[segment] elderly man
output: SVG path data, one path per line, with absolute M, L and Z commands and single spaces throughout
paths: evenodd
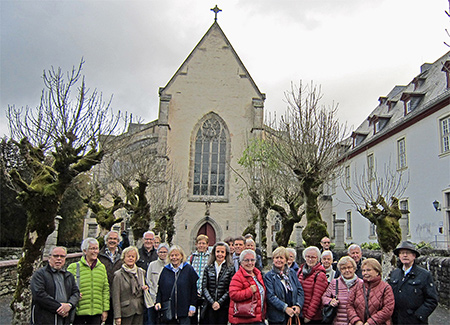
M 110 293 L 108 279 L 105 266 L 98 260 L 99 244 L 95 238 L 89 237 L 82 241 L 81 249 L 83 253 L 80 261 L 69 265 L 68 270 L 74 275 L 80 290 L 81 298 L 77 306 L 74 324 L 100 324 L 106 321 L 110 305 Z
M 63 269 L 66 260 L 67 252 L 65 247 L 54 247 L 50 253 L 47 266 L 40 269 L 35 272 L 32 277 L 30 286 L 32 295 L 31 324 L 54 324 L 63 325 L 72 323 L 75 315 L 75 307 L 80 297 L 78 288 L 73 275 Z
M 107 274 L 110 291 L 112 291 L 112 286 L 115 272 L 120 269 L 123 263 L 121 257 L 122 249 L 118 247 L 120 240 L 119 233 L 116 231 L 109 231 L 104 237 L 106 245 L 99 251 L 98 258 L 105 266 Z M 112 325 L 114 321 L 114 312 L 112 302 L 112 297 L 110 297 L 110 310 L 108 314 L 108 317 L 105 322 L 106 325 Z
M 139 250 L 139 259 L 136 263 L 137 266 L 142 268 L 143 269 L 147 272 L 148 266 L 151 262 L 157 260 L 158 257 L 156 248 L 154 246 L 154 242 L 155 236 L 154 232 L 150 231 L 148 231 L 143 234 L 143 238 L 144 242 L 142 246 Z
M 362 251 L 359 245 L 355 244 L 353 244 L 348 247 L 348 256 L 350 256 L 355 262 L 357 266 L 355 274 L 360 278 L 362 279 L 363 278 L 362 273 L 361 264 L 364 258 L 362 256 Z
M 428 318 L 437 306 L 438 302 L 438 295 L 430 272 L 419 266 L 414 261 L 420 254 L 415 247 L 410 241 L 404 241 L 394 250 L 394 254 L 397 255 L 402 265 L 392 272 L 389 282 L 393 290 L 395 299 L 395 307 L 392 320 L 394 324 L 428 324 Z

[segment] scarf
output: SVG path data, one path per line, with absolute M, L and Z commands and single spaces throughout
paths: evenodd
M 292 285 L 290 282 L 289 275 L 288 277 L 289 269 L 287 265 L 285 265 L 282 271 L 274 266 L 273 265 L 273 269 L 274 273 L 278 275 L 281 279 L 282 280 L 284 280 L 286 288 L 289 291 L 293 291 Z
M 349 290 L 356 282 L 358 278 L 356 274 L 354 274 L 353 278 L 349 279 L 345 279 L 342 275 L 341 277 L 344 282 Z
M 305 263 L 302 268 L 302 269 L 303 278 L 305 278 L 312 274 L 312 272 L 313 268 L 310 267 Z
M 131 284 L 130 282 L 131 291 L 133 296 L 138 296 L 138 294 L 142 292 L 142 287 L 145 283 L 140 283 L 142 280 L 138 278 L 137 270 L 137 266 L 135 265 L 134 264 L 133 268 L 129 268 L 126 264 L 122 264 L 122 268 L 129 277 L 130 279 Z

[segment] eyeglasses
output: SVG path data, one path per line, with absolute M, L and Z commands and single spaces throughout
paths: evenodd
M 244 259 L 243 262 L 248 263 L 255 263 L 256 261 L 256 259 Z
M 319 257 L 315 256 L 306 255 L 305 258 L 310 259 L 316 259 Z
M 327 242 L 321 242 L 324 244 L 330 244 L 332 242 L 329 241 L 325 241 Z
M 158 252 L 158 254 L 166 254 L 169 252 L 165 251 L 162 251 Z
M 341 267 L 340 270 L 343 271 L 355 269 L 353 268 L 355 267 L 351 266 L 349 267 Z
M 99 249 L 99 247 L 89 247 L 88 250 L 93 251 L 98 251 Z
M 59 258 L 63 259 L 66 258 L 66 255 L 62 255 L 55 254 L 51 255 L 51 256 L 57 259 Z

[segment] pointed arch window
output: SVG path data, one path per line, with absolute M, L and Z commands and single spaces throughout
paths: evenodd
M 221 199 L 226 196 L 227 173 L 226 172 L 227 150 L 227 133 L 223 124 L 216 116 L 212 116 L 204 121 L 199 128 L 195 137 L 193 182 L 192 193 L 193 197 L 205 197 Z

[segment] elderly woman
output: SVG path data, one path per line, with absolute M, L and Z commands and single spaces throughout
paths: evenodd
M 75 279 L 80 290 L 80 299 L 77 306 L 74 324 L 100 324 L 106 320 L 110 306 L 110 294 L 107 274 L 105 266 L 98 260 L 99 244 L 95 238 L 89 237 L 82 241 L 81 248 L 83 255 L 80 261 L 75 263 L 70 264 L 67 270 L 75 276 Z
M 168 324 L 190 324 L 190 318 L 195 314 L 197 301 L 197 284 L 198 276 L 193 267 L 186 262 L 187 256 L 181 247 L 177 245 L 173 245 L 168 252 L 168 264 L 163 268 L 158 281 L 158 289 L 156 298 L 155 311 L 162 310 L 164 316 L 161 323 Z M 167 314 L 167 308 L 173 312 Z
M 230 304 L 228 316 L 229 322 L 232 324 L 264 324 L 266 304 L 265 299 L 266 294 L 262 274 L 255 266 L 256 260 L 256 252 L 250 249 L 247 249 L 242 251 L 239 256 L 240 264 L 241 265 L 236 273 L 231 280 L 229 293 L 230 297 Z M 256 307 L 253 314 L 244 312 L 242 308 L 244 305 L 247 306 L 252 305 Z
M 143 324 L 145 308 L 144 301 L 144 292 L 149 289 L 145 282 L 145 271 L 135 265 L 139 257 L 138 249 L 132 245 L 123 250 L 121 257 L 123 263 L 121 268 L 114 273 L 113 288 L 112 286 L 113 296 L 112 295 L 113 300 L 115 323 L 117 325 Z
M 150 324 L 156 324 L 157 320 L 157 315 L 154 306 L 156 299 L 159 278 L 162 271 L 166 263 L 169 247 L 167 244 L 163 243 L 158 246 L 157 251 L 158 259 L 150 263 L 147 272 L 147 283 L 149 287 L 150 299 L 149 307 L 147 310 L 147 318 Z
M 298 264 L 296 262 L 297 253 L 295 249 L 293 248 L 286 248 L 287 252 L 288 252 L 289 256 L 287 263 L 288 267 L 294 270 L 297 275 L 299 268 Z
M 264 279 L 266 287 L 267 297 L 267 318 L 270 325 L 285 325 L 290 317 L 300 314 L 304 299 L 303 289 L 296 275 L 295 271 L 287 266 L 287 262 L 289 258 L 289 254 L 286 248 L 280 246 L 272 253 L 273 265 L 272 270 L 265 274 Z
M 333 254 L 331 251 L 327 250 L 322 252 L 321 257 L 321 262 L 325 270 L 327 278 L 329 283 L 335 278 L 339 277 L 339 272 L 335 271 L 333 268 Z
M 250 238 L 247 238 L 245 242 L 245 249 L 250 249 L 256 252 L 256 244 L 254 240 Z M 261 272 L 263 268 L 262 260 L 262 257 L 257 252 L 256 255 L 257 260 L 255 265 Z
M 356 267 L 356 263 L 350 256 L 344 256 L 338 261 L 337 267 L 341 274 L 337 279 L 331 281 L 325 293 L 322 297 L 322 304 L 325 305 L 338 306 L 337 310 L 337 314 L 332 324 L 335 325 L 348 325 L 347 308 L 348 298 L 351 289 L 358 283 L 362 283 L 363 281 L 355 275 Z M 336 298 L 336 284 L 338 288 L 338 293 Z
M 363 278 L 363 282 L 358 282 L 350 293 L 348 299 L 347 309 L 348 319 L 348 323 L 358 325 L 375 324 L 379 325 L 386 324 L 392 324 L 391 319 L 394 309 L 395 302 L 393 292 L 391 286 L 385 282 L 381 280 L 381 265 L 376 259 L 368 258 L 362 262 L 361 267 Z
M 227 324 L 228 319 L 229 297 L 229 286 L 232 278 L 235 272 L 231 257 L 229 248 L 227 244 L 223 242 L 219 242 L 214 245 L 207 265 L 203 273 L 202 284 L 202 295 L 204 298 L 204 303 L 202 307 L 201 318 L 201 323 L 206 324 Z
M 304 291 L 304 301 L 302 322 L 307 323 L 316 324 L 321 323 L 322 318 L 321 309 L 321 298 L 328 285 L 328 281 L 326 276 L 324 267 L 320 263 L 321 254 L 318 248 L 314 246 L 308 246 L 303 252 L 303 257 L 307 263 L 301 264 L 298 276 Z

